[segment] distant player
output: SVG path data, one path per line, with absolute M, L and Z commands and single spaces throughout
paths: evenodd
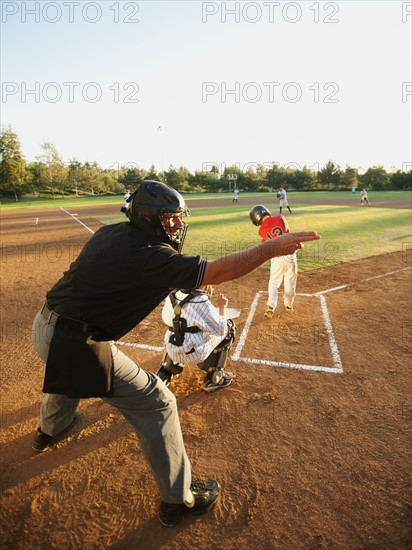
M 232 202 L 234 203 L 238 203 L 239 195 L 239 189 L 236 188 L 234 191 L 234 194 Z
M 280 208 L 279 212 L 281 215 L 283 206 L 287 207 L 287 208 L 292 215 L 292 212 L 288 204 L 287 195 L 285 189 L 282 187 L 280 187 L 277 193 L 277 197 L 279 200 L 279 208 Z
M 365 188 L 363 188 L 360 193 L 361 202 L 361 206 L 365 205 L 364 204 L 364 203 L 370 206 L 370 203 L 368 199 L 368 194 Z
M 124 208 L 127 209 L 130 205 L 129 198 L 130 200 L 131 194 L 129 190 L 127 190 L 125 195 L 124 196 Z
M 267 308 L 265 314 L 265 318 L 272 318 L 278 301 L 278 290 L 283 281 L 284 287 L 284 305 L 287 311 L 292 312 L 294 300 L 296 295 L 296 286 L 298 269 L 296 253 L 289 255 L 271 258 L 270 275 L 268 286 L 268 295 Z M 259 234 L 264 242 L 290 232 L 287 221 L 282 215 L 272 216 L 269 210 L 264 205 L 257 205 L 252 208 L 250 212 L 250 217 L 253 224 L 259 227 Z

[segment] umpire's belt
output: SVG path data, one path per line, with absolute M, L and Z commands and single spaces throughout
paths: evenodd
M 89 334 L 93 332 L 93 328 L 89 325 L 73 319 L 63 317 L 58 314 L 51 309 L 47 302 L 45 302 L 40 312 L 42 316 L 46 319 L 47 323 L 52 326 L 56 326 L 57 321 L 60 317 L 59 323 L 63 325 L 70 325 L 74 328 L 80 332 Z
M 48 305 L 47 302 L 45 302 L 40 312 L 42 316 L 46 319 L 47 323 L 52 326 L 55 326 L 58 318 L 59 318 L 59 315 L 52 310 L 51 309 Z
M 192 327 L 185 327 L 184 330 L 185 333 L 194 333 L 201 332 L 201 330 L 199 327 L 195 326 L 190 326 Z M 174 328 L 169 326 L 168 325 L 168 329 L 172 332 L 174 332 Z

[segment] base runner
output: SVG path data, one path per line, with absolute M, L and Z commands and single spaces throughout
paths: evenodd
M 268 286 L 268 299 L 266 312 L 264 314 L 266 318 L 271 318 L 276 308 L 278 300 L 278 290 L 283 281 L 284 287 L 284 305 L 287 311 L 292 312 L 294 300 L 296 295 L 296 286 L 298 269 L 296 253 L 288 255 L 271 258 L 270 275 Z M 255 205 L 250 212 L 250 217 L 253 224 L 259 227 L 259 234 L 264 242 L 290 232 L 288 224 L 286 220 L 282 215 L 272 216 L 270 211 L 264 205 Z

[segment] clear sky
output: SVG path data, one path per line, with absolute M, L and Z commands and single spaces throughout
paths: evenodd
M 131 163 L 147 169 L 152 163 L 160 170 L 173 165 L 202 170 L 214 163 L 220 167 L 237 163 L 242 169 L 256 163 L 321 167 L 329 160 L 363 169 L 373 165 L 410 169 L 412 160 L 411 149 L 412 62 L 411 52 L 412 2 L 385 1 L 293 2 L 229 2 L 173 1 L 145 2 L 99 1 L 21 2 L 1 0 L 1 77 L 2 81 L 1 120 L 3 126 L 11 125 L 19 137 L 26 160 L 31 161 L 41 153 L 41 143 L 52 142 L 66 162 L 75 157 L 80 161 L 96 161 L 103 168 Z

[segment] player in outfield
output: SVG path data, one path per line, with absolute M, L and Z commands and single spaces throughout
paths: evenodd
M 370 203 L 368 198 L 368 194 L 365 188 L 363 188 L 360 193 L 360 203 L 362 207 L 365 203 L 366 204 L 370 207 Z
M 184 444 L 174 395 L 157 375 L 146 371 L 116 347 L 115 342 L 139 324 L 167 297 L 173 288 L 197 289 L 206 284 L 218 284 L 246 275 L 274 256 L 290 254 L 302 247 L 304 242 L 321 238 L 313 231 L 290 233 L 243 251 L 212 260 L 181 253 L 187 227 L 182 217 L 189 215 L 184 199 L 177 191 L 163 183 L 155 181 L 143 181 L 129 199 L 129 207 L 121 209 L 127 215 L 128 221 L 103 226 L 87 242 L 77 258 L 47 293 L 46 300 L 33 321 L 33 345 L 46 364 L 39 428 L 32 447 L 40 453 L 51 447 L 71 426 L 76 418 L 76 409 L 81 398 L 100 397 L 117 409 L 133 427 L 157 484 L 161 501 L 158 516 L 164 526 L 173 526 L 187 516 L 205 513 L 218 501 L 221 489 L 217 480 L 192 481 L 191 467 Z
M 226 362 L 235 337 L 236 326 L 232 319 L 226 319 L 226 309 L 229 299 L 223 294 L 219 294 L 216 307 L 212 304 L 211 299 L 214 288 L 210 285 L 206 285 L 198 289 L 173 291 L 166 300 L 162 312 L 162 319 L 168 327 L 164 339 L 166 351 L 161 367 L 157 374 L 168 386 L 173 376 L 181 373 L 185 364 L 197 364 L 205 373 L 203 389 L 209 392 L 229 386 L 235 377 L 233 373 L 225 370 Z
M 284 206 L 288 209 L 291 214 L 292 214 L 292 212 L 289 206 L 288 200 L 287 198 L 287 194 L 284 188 L 285 187 L 280 187 L 277 193 L 277 197 L 279 201 L 279 213 L 282 214 L 282 210 Z
M 296 286 L 298 270 L 296 252 L 289 254 L 271 258 L 270 270 L 270 274 L 268 286 L 268 295 L 267 308 L 264 314 L 266 318 L 272 318 L 278 302 L 278 290 L 283 282 L 284 288 L 284 305 L 287 311 L 292 312 L 296 293 Z M 290 232 L 288 224 L 283 215 L 272 216 L 270 211 L 264 205 L 255 205 L 250 212 L 250 217 L 253 224 L 259 228 L 259 234 L 263 242 L 275 239 Z

